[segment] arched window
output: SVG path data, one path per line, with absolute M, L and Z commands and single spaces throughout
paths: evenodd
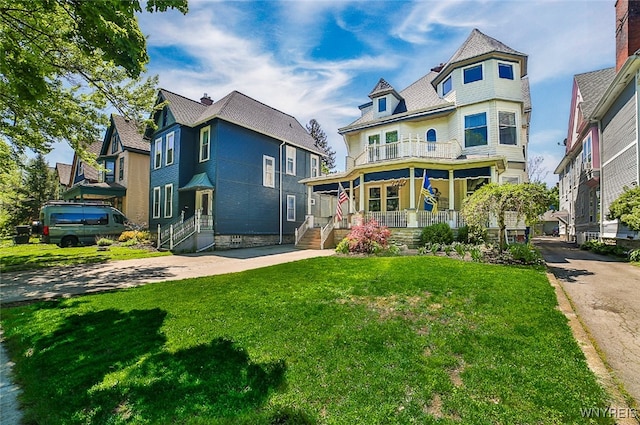
M 426 133 L 426 140 L 429 142 L 436 142 L 436 130 L 434 129 L 429 129 Z

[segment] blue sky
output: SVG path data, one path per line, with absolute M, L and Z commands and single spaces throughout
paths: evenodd
M 337 130 L 359 117 L 358 105 L 368 102 L 368 94 L 382 76 L 399 91 L 429 72 L 430 68 L 448 60 L 474 28 L 529 56 L 532 108 L 529 156 L 544 156 L 543 164 L 549 171 L 545 182 L 553 185 L 558 178 L 552 173 L 565 151 L 559 144 L 566 136 L 573 75 L 613 66 L 615 59 L 615 0 L 509 1 L 317 1 L 190 1 L 188 15 L 172 12 L 140 15 L 140 27 L 148 37 L 149 73 L 159 75 L 161 87 L 196 100 L 206 92 L 216 101 L 234 89 L 294 116 L 304 125 L 314 118 L 320 123 L 337 155 L 338 170 L 344 169 L 345 145 Z M 69 147 L 57 146 L 48 157 L 49 162 L 71 162 L 73 155 Z

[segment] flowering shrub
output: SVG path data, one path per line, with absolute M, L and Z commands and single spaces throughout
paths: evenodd
M 351 229 L 351 232 L 337 245 L 336 252 L 343 253 L 352 253 L 373 254 L 378 253 L 388 248 L 388 239 L 390 235 L 389 229 L 385 226 L 380 226 L 375 220 L 371 220 L 361 225 L 355 226 Z

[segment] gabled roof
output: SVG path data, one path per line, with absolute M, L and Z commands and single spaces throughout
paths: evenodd
M 142 126 L 136 122 L 112 113 L 111 118 L 112 123 L 119 135 L 124 150 L 133 150 L 150 153 L 150 145 L 149 141 L 144 139 L 142 131 Z M 106 147 L 104 145 L 102 154 L 105 154 L 104 150 Z M 108 139 L 105 144 L 108 144 Z
M 60 184 L 67 186 L 70 184 L 70 180 L 72 165 L 63 163 L 56 163 L 55 167 L 58 177 Z
M 396 109 L 393 115 L 376 120 L 371 109 L 362 116 L 347 126 L 339 129 L 341 134 L 368 124 L 369 123 L 380 122 L 401 117 L 415 113 L 433 111 L 451 106 L 451 102 L 439 96 L 431 82 L 438 74 L 432 71 L 415 82 L 400 92 L 399 95 L 405 102 L 402 102 L 404 109 L 403 113 Z
M 161 89 L 161 93 L 169 103 L 169 107 L 177 122 L 190 127 L 198 126 L 216 118 L 224 120 L 266 135 L 281 141 L 289 143 L 323 155 L 326 153 L 316 146 L 314 140 L 302 125 L 294 117 L 260 102 L 237 91 L 233 91 L 221 99 L 208 106 Z
M 187 98 L 164 89 L 160 89 L 159 93 L 162 100 L 167 100 L 169 103 L 168 107 L 171 111 L 177 123 L 186 125 L 190 125 L 196 122 L 200 116 L 208 106 L 198 102 Z
M 454 69 L 476 61 L 483 56 L 493 56 L 517 59 L 521 64 L 521 77 L 527 75 L 527 55 L 517 51 L 507 46 L 501 42 L 491 37 L 486 35 L 477 29 L 474 29 L 466 40 L 443 67 L 438 77 L 432 82 L 435 86 L 448 75 Z
M 383 96 L 390 93 L 394 94 L 395 97 L 399 99 L 401 98 L 394 88 L 388 82 L 381 77 L 377 84 L 368 96 L 372 99 L 377 98 L 375 97 Z
M 84 177 L 85 181 L 97 182 L 99 177 L 97 169 L 90 165 L 84 161 L 74 152 L 74 158 L 71 171 L 73 176 L 70 176 L 70 183 L 73 184 L 73 179 L 75 178 L 76 168 L 79 162 L 82 161 L 84 169 Z M 97 158 L 100 154 L 103 143 L 100 139 L 91 144 L 86 147 L 86 151 L 90 154 L 93 154 Z
M 616 76 L 615 68 L 613 67 L 604 69 L 580 74 L 574 76 L 575 81 L 580 91 L 582 98 L 581 108 L 584 119 L 588 119 L 594 111 L 595 107 L 602 97 L 604 93 Z

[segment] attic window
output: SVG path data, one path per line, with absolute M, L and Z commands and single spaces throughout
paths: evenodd
M 503 63 L 498 63 L 498 73 L 500 78 L 513 80 L 514 78 L 513 67 L 511 64 Z
M 452 78 L 450 75 L 442 84 L 442 95 L 445 96 L 450 92 L 452 91 Z
M 378 112 L 382 112 L 386 111 L 386 98 L 383 97 L 383 98 L 378 99 Z
M 470 67 L 463 70 L 464 78 L 464 85 L 472 82 L 479 81 L 483 79 L 483 73 L 482 64 Z

